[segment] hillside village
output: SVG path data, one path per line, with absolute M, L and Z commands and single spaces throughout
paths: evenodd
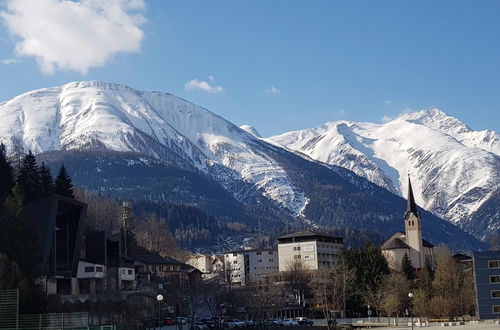
M 246 326 L 278 325 L 286 319 L 306 324 L 310 318 L 327 320 L 326 326 L 331 327 L 339 320 L 368 317 L 386 317 L 406 323 L 409 309 L 418 319 L 418 325 L 435 318 L 461 322 L 477 319 L 495 318 L 500 309 L 493 300 L 500 292 L 494 288 L 500 275 L 500 252 L 495 251 L 454 254 L 440 242 L 429 243 L 422 235 L 421 211 L 415 202 L 409 177 L 406 210 L 401 213 L 401 231 L 396 232 L 379 245 L 367 241 L 360 246 L 346 246 L 343 237 L 305 227 L 292 232 L 284 232 L 265 248 L 247 245 L 213 254 L 193 253 L 180 248 L 164 220 L 153 214 L 135 214 L 133 205 L 130 201 L 113 202 L 120 210 L 109 208 L 110 201 L 93 194 L 90 205 L 84 200 L 88 193 L 80 192 L 73 186 L 71 176 L 62 164 L 55 180 L 44 163 L 39 164 L 32 152 L 8 159 L 5 146 L 0 145 L 0 170 L 1 198 L 0 269 L 9 269 L 0 276 L 0 290 L 17 290 L 21 319 L 24 313 L 86 313 L 89 325 L 113 324 L 150 326 L 180 322 L 185 318 L 196 327 L 233 327 L 236 318 Z M 0 329 L 8 323 L 8 311 L 0 312 Z M 9 291 L 0 291 L 0 298 Z

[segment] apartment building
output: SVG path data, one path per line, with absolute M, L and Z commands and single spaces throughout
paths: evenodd
M 278 254 L 276 250 L 268 249 L 242 249 L 244 250 L 229 251 L 224 253 L 225 272 L 225 276 L 230 278 L 232 283 L 236 284 L 245 285 L 250 282 L 258 280 L 264 277 L 278 273 Z
M 496 319 L 500 318 L 500 251 L 487 251 L 483 252 L 474 252 L 473 255 L 474 277 L 476 296 L 477 316 L 481 319 Z
M 332 268 L 343 246 L 343 238 L 309 231 L 299 231 L 282 236 L 278 238 L 279 272 L 287 271 L 295 262 L 301 262 L 308 269 L 312 270 Z

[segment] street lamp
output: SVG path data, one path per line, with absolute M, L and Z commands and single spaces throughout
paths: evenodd
M 163 295 L 159 294 L 158 294 L 156 298 L 158 302 L 158 321 L 159 329 L 161 329 L 161 300 L 162 302 L 164 298 Z
M 410 299 L 410 310 L 411 324 L 412 330 L 414 329 L 413 320 L 413 315 L 412 308 L 411 304 L 412 304 L 413 293 L 411 292 L 407 294 Z

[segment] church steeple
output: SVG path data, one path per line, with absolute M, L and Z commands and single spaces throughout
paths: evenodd
M 409 213 L 413 213 L 416 216 L 418 216 L 418 211 L 417 206 L 415 202 L 411 184 L 410 175 L 408 175 L 408 188 L 407 207 L 405 217 L 407 217 Z

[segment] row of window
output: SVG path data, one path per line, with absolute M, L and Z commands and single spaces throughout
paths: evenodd
M 490 283 L 500 283 L 500 275 L 491 275 L 490 278 Z
M 102 266 L 87 266 L 84 268 L 84 272 L 88 273 L 95 272 L 103 272 L 104 270 Z
M 261 255 L 263 253 L 261 251 L 257 251 L 256 253 L 257 255 Z M 270 255 L 273 255 L 274 254 L 273 251 L 268 251 L 269 256 Z
M 151 272 L 151 270 L 154 271 L 178 271 L 180 270 L 180 266 L 168 265 L 149 265 L 148 268 Z
M 488 261 L 488 268 L 500 268 L 500 260 L 490 260 L 492 261 Z

